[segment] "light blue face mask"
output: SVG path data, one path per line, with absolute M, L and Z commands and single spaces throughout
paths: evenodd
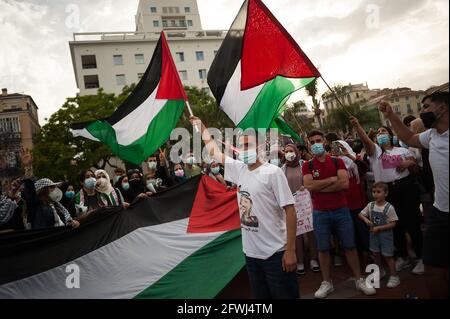
M 218 166 L 214 167 L 213 168 L 212 166 L 211 171 L 214 175 L 216 175 L 220 173 L 220 167 Z
M 321 155 L 325 153 L 325 149 L 323 143 L 316 143 L 311 146 L 311 152 L 315 155 Z
M 241 161 L 248 165 L 255 164 L 257 160 L 257 154 L 256 150 L 247 150 L 249 151 L 241 152 L 239 154 L 239 156 L 238 156 Z
M 84 183 L 84 187 L 88 189 L 93 189 L 95 188 L 96 180 L 96 179 L 92 177 L 90 178 L 85 179 Z
M 122 187 L 125 191 L 129 190 L 130 186 L 130 184 L 128 183 L 124 183 L 123 182 Z
M 388 144 L 390 140 L 390 139 L 389 135 L 385 134 L 381 134 L 383 135 L 378 135 L 377 137 L 377 141 L 380 146 L 383 146 Z

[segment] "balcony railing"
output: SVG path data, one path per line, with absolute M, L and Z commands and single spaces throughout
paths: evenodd
M 103 41 L 107 42 L 122 41 L 137 41 L 152 40 L 157 41 L 160 36 L 160 32 L 86 32 L 82 33 L 73 33 L 73 42 L 94 42 Z M 211 39 L 221 39 L 225 38 L 227 31 L 225 30 L 190 31 L 179 30 L 181 31 L 166 31 L 166 36 L 171 39 L 196 39 L 200 38 Z

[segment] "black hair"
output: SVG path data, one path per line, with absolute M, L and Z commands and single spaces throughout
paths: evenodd
M 423 98 L 422 103 L 425 103 L 426 100 L 429 99 L 433 102 L 440 102 L 446 104 L 447 108 L 449 105 L 449 92 L 445 92 L 439 91 L 428 95 Z
M 86 173 L 90 171 L 91 172 L 94 174 L 94 173 L 91 169 L 88 169 L 80 171 L 79 175 L 78 176 L 78 180 L 80 183 L 84 183 Z
M 328 142 L 331 143 L 335 141 L 339 140 L 339 138 L 337 134 L 333 132 L 331 132 L 327 134 L 326 133 L 325 137 Z
M 409 127 L 412 121 L 413 121 L 417 118 L 412 115 L 408 115 L 410 116 L 406 116 L 403 120 L 404 125 L 408 126 Z
M 311 137 L 319 135 L 319 136 L 324 137 L 324 133 L 318 130 L 313 130 L 309 132 L 307 136 L 309 137 L 307 138 L 311 138 Z

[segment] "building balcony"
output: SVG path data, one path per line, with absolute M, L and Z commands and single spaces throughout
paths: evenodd
M 158 41 L 161 32 L 85 32 L 83 33 L 74 33 L 72 43 L 116 42 L 131 41 L 129 42 L 148 41 Z M 228 31 L 226 30 L 214 30 L 198 31 L 176 30 L 172 31 L 168 30 L 165 32 L 168 39 L 176 40 L 213 39 L 224 39 Z M 168 28 L 170 30 L 170 24 Z

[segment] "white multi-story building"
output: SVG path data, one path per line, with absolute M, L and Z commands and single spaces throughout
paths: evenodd
M 174 60 L 182 81 L 184 85 L 207 89 L 207 75 L 210 66 L 226 34 L 225 30 L 203 30 L 196 0 L 140 0 L 135 20 L 136 24 L 136 31 L 126 32 L 101 32 L 75 33 L 73 40 L 69 42 L 77 86 L 81 95 L 87 95 L 96 94 L 98 88 L 103 88 L 106 93 L 120 93 L 125 85 L 137 83 L 147 67 L 150 61 L 161 31 L 165 31 Z

